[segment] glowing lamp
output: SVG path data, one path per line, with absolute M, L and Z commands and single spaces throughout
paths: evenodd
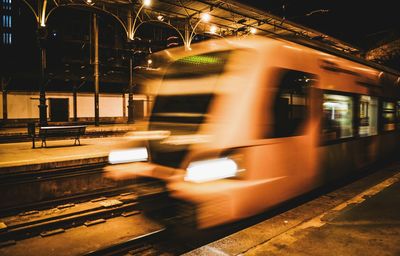
M 144 0 L 143 3 L 144 6 L 150 6 L 151 4 L 151 0 Z
M 122 150 L 118 150 L 112 151 L 109 153 L 108 160 L 111 164 L 134 162 L 147 161 L 148 159 L 148 153 L 146 148 L 144 147 L 139 147 L 141 148 L 137 148 Z
M 210 27 L 210 33 L 215 34 L 217 31 L 217 26 L 213 25 Z
M 95 4 L 94 3 L 93 0 L 85 0 L 86 4 L 91 5 L 91 6 Z
M 236 176 L 238 172 L 243 170 L 239 170 L 237 163 L 233 160 L 229 158 L 225 157 L 226 158 L 222 158 L 206 160 L 197 161 L 190 163 L 187 169 L 186 175 L 184 178 L 185 181 L 189 181 L 193 182 L 198 183 L 206 182 L 220 179 L 232 177 Z
M 206 13 L 202 13 L 200 16 L 201 20 L 204 22 L 209 22 L 211 18 L 210 14 Z

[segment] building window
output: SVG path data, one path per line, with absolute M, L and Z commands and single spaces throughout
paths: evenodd
M 11 10 L 12 3 L 11 0 L 3 0 L 2 2 L 3 10 Z
M 394 102 L 384 101 L 382 105 L 382 130 L 385 131 L 391 131 L 395 129 L 395 104 Z
M 3 33 L 3 44 L 6 45 L 11 45 L 12 43 L 12 34 L 10 33 Z
M 12 16 L 7 15 L 3 15 L 2 18 L 2 27 L 7 28 L 11 28 L 12 26 Z
M 359 111 L 359 136 L 363 137 L 366 136 L 376 135 L 377 133 L 377 128 L 378 124 L 377 120 L 378 116 L 378 101 L 376 98 L 368 96 L 361 96 L 360 98 Z
M 7 0 L 2 0 L 2 4 L 3 10 L 7 10 Z
M 327 141 L 337 139 L 352 137 L 353 135 L 353 98 L 349 96 L 338 95 L 330 94 L 323 94 L 323 109 L 322 132 L 322 136 L 323 140 Z

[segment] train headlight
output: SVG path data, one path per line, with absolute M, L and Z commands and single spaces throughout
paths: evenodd
M 115 150 L 110 152 L 108 158 L 109 162 L 112 164 L 124 163 L 133 162 L 147 161 L 148 159 L 148 153 L 146 148 L 144 147 L 139 147 L 137 148 L 128 149 L 122 150 Z
M 189 164 L 184 180 L 193 182 L 198 183 L 206 182 L 220 179 L 233 177 L 237 176 L 239 172 L 243 171 L 243 169 L 240 169 L 236 161 L 227 157 L 222 158 L 212 159 L 206 160 L 196 161 Z

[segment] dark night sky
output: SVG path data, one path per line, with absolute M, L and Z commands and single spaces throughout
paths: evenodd
M 366 49 L 373 47 L 382 40 L 389 39 L 394 36 L 400 38 L 400 27 L 399 10 L 395 0 L 364 1 L 362 0 L 238 0 L 241 2 L 271 13 L 291 21 L 322 32 L 326 34 L 359 47 Z

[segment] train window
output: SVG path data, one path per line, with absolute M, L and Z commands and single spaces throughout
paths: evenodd
M 353 98 L 349 96 L 329 94 L 323 94 L 323 111 L 322 130 L 322 134 L 323 140 L 327 141 L 337 139 L 352 137 L 353 135 Z
M 316 76 L 312 74 L 291 70 L 285 70 L 280 80 L 278 93 L 275 99 L 273 113 L 274 117 L 272 131 L 272 137 L 286 137 L 299 135 L 303 132 L 301 128 L 307 119 L 308 115 L 308 97 L 309 89 L 314 81 L 316 80 Z M 271 133 L 270 135 L 267 137 L 271 137 Z
M 377 123 L 378 111 L 378 102 L 376 98 L 368 96 L 362 96 L 360 97 L 359 108 L 359 134 L 361 137 L 375 135 L 377 134 L 377 129 L 378 121 Z
M 395 129 L 395 104 L 394 102 L 384 101 L 382 105 L 382 124 L 383 122 L 382 129 L 384 131 L 391 131 Z

